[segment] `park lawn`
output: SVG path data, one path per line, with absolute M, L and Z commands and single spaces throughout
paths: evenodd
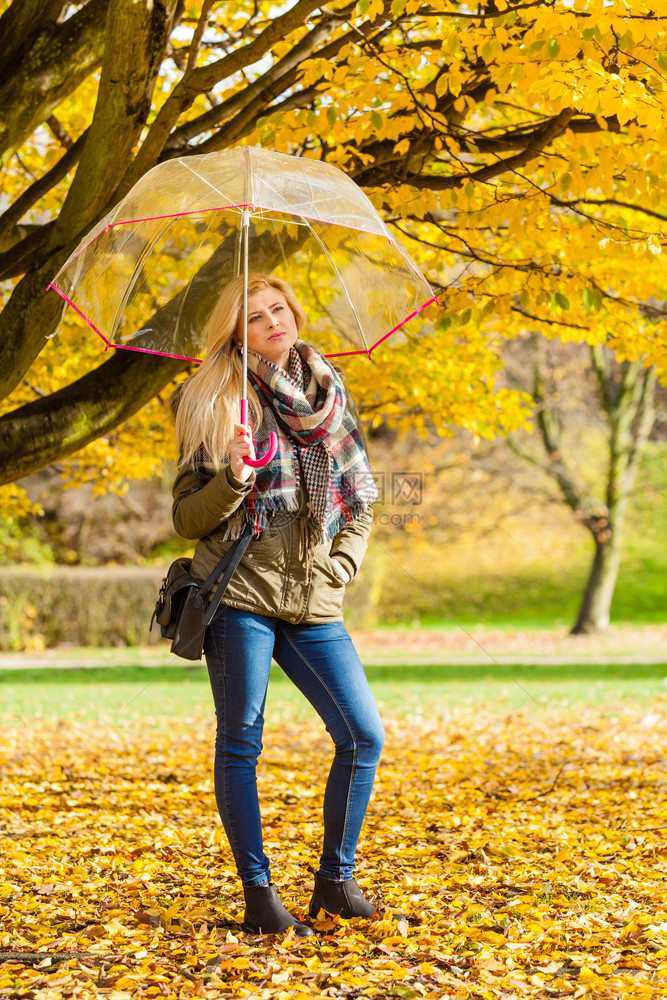
M 366 669 L 387 730 L 386 742 L 358 852 L 357 878 L 380 910 L 376 921 L 316 921 L 314 939 L 266 939 L 241 933 L 242 909 L 238 880 L 216 811 L 212 775 L 214 718 L 205 666 L 171 661 L 164 650 L 63 650 L 43 655 L 42 666 L 0 670 L 0 851 L 0 991 L 11 997 L 68 995 L 120 1000 L 161 995 L 212 1000 L 354 997 L 474 998 L 667 996 L 664 766 L 667 731 L 667 663 L 618 663 L 641 645 L 635 633 L 614 638 L 617 662 L 590 662 L 611 653 L 599 644 L 586 662 L 529 666 L 499 662 L 422 662 L 429 644 L 411 658 L 400 645 L 406 639 L 388 630 Z M 322 794 L 332 752 L 329 737 L 293 685 L 274 666 L 269 691 L 264 747 L 257 769 L 265 837 L 274 880 L 288 908 L 303 915 L 321 845 Z M 543 642 L 545 660 L 558 650 Z M 503 647 L 484 637 L 500 657 Z
M 654 706 L 667 703 L 667 661 L 663 663 L 536 665 L 508 665 L 503 663 L 447 665 L 398 663 L 366 667 L 367 675 L 380 709 L 391 717 L 439 718 L 457 708 L 476 708 L 494 713 L 521 712 L 530 715 L 564 715 L 580 706 L 589 705 L 613 714 L 633 705 Z M 120 726 L 141 720 L 155 726 L 168 725 L 171 719 L 213 714 L 206 668 L 200 664 L 141 666 L 126 665 L 84 668 L 0 669 L 0 717 L 57 719 L 62 718 L 96 719 Z M 272 670 L 266 715 L 280 723 L 312 718 L 312 709 L 275 664 Z

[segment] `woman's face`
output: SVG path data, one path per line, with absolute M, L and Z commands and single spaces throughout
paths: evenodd
M 287 370 L 290 349 L 296 341 L 298 333 L 295 318 L 283 294 L 278 289 L 268 286 L 248 297 L 247 343 L 248 347 L 269 361 Z M 241 333 L 241 321 L 239 325 L 239 333 Z

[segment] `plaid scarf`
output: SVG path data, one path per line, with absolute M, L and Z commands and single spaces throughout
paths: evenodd
M 323 356 L 304 341 L 298 339 L 290 352 L 288 372 L 252 351 L 248 351 L 249 374 L 263 410 L 262 425 L 255 441 L 259 452 L 273 430 L 278 436 L 278 449 L 272 461 L 256 470 L 254 486 L 242 505 L 241 518 L 234 518 L 227 528 L 226 537 L 235 537 L 250 523 L 254 534 L 260 534 L 274 515 L 299 510 L 300 469 L 306 486 L 309 502 L 308 524 L 311 530 L 311 548 L 321 538 L 331 539 L 346 525 L 358 518 L 377 497 L 377 491 L 355 421 L 346 407 L 346 394 L 341 378 Z M 204 483 L 215 474 L 210 458 L 202 447 L 195 460 L 195 472 Z

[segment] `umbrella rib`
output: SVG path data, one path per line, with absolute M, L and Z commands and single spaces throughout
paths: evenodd
M 355 306 L 349 294 L 346 283 L 341 275 L 337 265 L 326 246 L 316 231 L 305 216 L 300 216 L 324 252 L 339 280 L 355 319 L 362 341 L 366 348 L 367 353 L 369 350 L 367 340 Z
M 133 292 L 145 262 L 153 252 L 158 241 L 164 237 L 173 224 L 175 217 L 167 217 L 163 222 L 158 231 L 145 246 L 143 250 L 138 256 L 133 272 L 133 281 L 128 283 L 122 297 L 115 310 L 113 322 L 111 326 L 112 334 L 109 342 L 113 347 L 115 337 L 121 322 L 121 318 L 130 296 Z
M 191 276 L 187 286 L 180 302 L 177 315 L 177 325 L 180 324 L 185 306 L 189 290 L 192 286 L 192 275 L 195 270 L 197 263 L 200 258 L 204 236 L 202 236 L 198 246 L 195 251 L 194 258 L 191 267 Z M 210 221 L 205 233 L 210 233 L 211 229 L 211 223 Z M 191 331 L 192 329 L 191 323 L 189 324 Z
M 187 158 L 181 158 L 182 165 L 192 172 L 194 176 L 207 185 L 220 196 L 225 197 L 224 192 L 214 185 L 203 176 L 192 168 L 188 162 L 187 164 Z

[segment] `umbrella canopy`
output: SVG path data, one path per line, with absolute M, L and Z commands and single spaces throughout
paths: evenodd
M 244 270 L 244 235 L 251 270 L 280 277 L 291 285 L 308 316 L 308 340 L 327 356 L 367 353 L 436 299 L 411 258 L 384 223 L 365 194 L 344 172 L 325 162 L 272 152 L 258 147 L 245 147 L 169 160 L 150 170 L 112 211 L 101 220 L 65 263 L 51 285 L 110 346 L 200 361 L 205 350 L 201 331 L 224 286 Z

